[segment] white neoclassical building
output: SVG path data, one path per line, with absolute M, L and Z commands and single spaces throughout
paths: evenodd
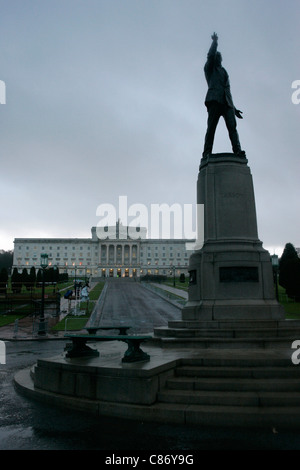
M 113 277 L 139 277 L 149 274 L 173 275 L 175 270 L 176 276 L 188 273 L 188 264 L 194 240 L 178 239 L 146 239 L 146 229 L 140 228 L 128 228 L 117 222 L 116 226 L 104 228 L 100 230 L 94 226 L 91 230 L 92 234 L 91 238 L 45 238 L 41 239 L 31 238 L 15 238 L 14 243 L 14 254 L 13 267 L 21 271 L 25 268 L 29 270 L 33 265 L 37 270 L 40 266 L 40 258 L 42 253 L 47 253 L 49 266 L 56 266 L 61 273 L 65 272 L 72 276 Z

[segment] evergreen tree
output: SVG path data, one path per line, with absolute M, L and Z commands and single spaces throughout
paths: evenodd
M 43 278 L 43 276 L 42 269 L 39 269 L 37 273 L 36 280 L 36 285 L 39 286 L 41 285 Z
M 25 287 L 27 291 L 30 290 L 30 286 L 28 270 L 25 267 L 22 272 L 22 282 Z
M 295 297 L 297 301 L 300 300 L 300 259 L 295 248 L 291 243 L 287 243 L 286 245 L 279 263 L 279 284 L 286 289 L 287 295 L 291 297 Z
M 8 273 L 6 268 L 2 268 L 0 272 L 0 295 L 6 294 L 7 289 Z
M 30 270 L 29 277 L 29 283 L 31 288 L 33 288 L 35 286 L 36 278 L 36 270 L 34 266 L 32 266 Z
M 14 268 L 13 273 L 11 278 L 12 286 L 13 293 L 20 293 L 22 288 L 22 274 L 19 273 L 17 268 Z
M 54 280 L 57 284 L 58 283 L 60 279 L 60 275 L 59 270 L 57 267 L 54 271 Z
M 53 267 L 48 267 L 48 268 L 44 270 L 45 282 L 50 283 L 52 283 L 54 279 L 54 271 Z
M 6 268 L 8 272 L 11 272 L 11 270 L 13 263 L 13 251 L 9 250 L 10 251 L 0 250 L 0 269 L 5 268 Z

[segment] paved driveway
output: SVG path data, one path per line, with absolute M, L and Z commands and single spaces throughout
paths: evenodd
M 166 300 L 144 287 L 139 283 L 131 280 L 117 279 L 108 280 L 108 284 L 102 312 L 98 312 L 98 316 L 97 323 L 106 324 L 115 324 L 123 322 L 133 326 L 131 332 L 147 333 L 152 332 L 154 327 L 167 326 L 169 320 L 181 320 L 181 310 Z

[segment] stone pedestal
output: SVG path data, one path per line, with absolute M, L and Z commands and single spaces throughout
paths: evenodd
M 190 274 L 189 299 L 182 312 L 182 320 L 209 320 L 232 319 L 246 320 L 279 319 L 284 318 L 284 313 L 282 308 L 276 300 L 271 262 L 269 253 L 262 247 L 262 243 L 258 238 L 255 202 L 252 178 L 247 159 L 237 157 L 233 154 L 213 154 L 208 158 L 201 161 L 197 185 L 197 204 L 204 204 L 204 243 L 201 249 L 196 250 L 191 256 L 189 268 Z

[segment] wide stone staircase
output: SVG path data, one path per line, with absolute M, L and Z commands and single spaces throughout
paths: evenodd
M 294 364 L 291 357 L 299 346 L 293 344 L 295 340 L 300 340 L 300 320 L 234 320 L 234 319 L 208 321 L 182 320 L 169 322 L 167 327 L 155 328 L 154 336 L 163 348 L 176 348 L 190 355 L 183 355 L 172 376 L 168 377 L 163 388 L 158 392 L 158 401 L 163 404 L 184 410 L 186 423 L 225 426 L 270 426 L 275 428 L 282 427 L 300 427 L 300 365 Z
M 180 408 L 185 410 L 185 422 L 191 424 L 233 426 L 270 426 L 275 428 L 282 427 L 300 427 L 300 366 L 292 364 L 290 351 L 280 354 L 271 352 L 263 354 L 244 350 L 242 354 L 236 353 L 212 354 L 207 356 L 186 358 L 181 360 L 179 365 L 175 368 L 174 375 L 168 378 L 163 388 L 158 394 L 158 402 Z
M 161 345 L 165 348 L 170 347 L 198 348 L 202 349 L 211 348 L 217 349 L 222 348 L 262 349 L 283 348 L 290 348 L 293 341 L 300 338 L 300 320 L 232 320 L 228 319 L 226 320 L 200 321 L 187 320 L 169 321 L 168 326 L 154 329 L 154 338 L 160 341 Z

